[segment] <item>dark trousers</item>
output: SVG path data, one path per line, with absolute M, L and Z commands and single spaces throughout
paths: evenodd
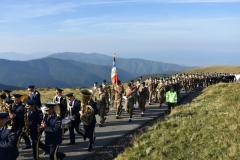
M 51 145 L 49 146 L 50 148 L 50 160 L 58 160 L 58 159 L 62 160 L 65 156 L 63 153 L 58 151 L 59 147 L 58 145 Z
M 27 134 L 25 133 L 27 132 L 23 132 L 22 129 L 21 130 L 17 130 L 16 132 L 19 139 L 20 137 L 19 141 L 20 143 L 20 139 L 23 138 L 25 142 L 26 147 L 27 146 L 31 146 L 31 143 L 29 138 Z
M 85 132 L 84 137 L 89 139 L 89 145 L 92 145 L 94 142 L 94 135 L 95 125 L 84 125 L 83 128 L 84 126 L 84 130 Z
M 69 127 L 70 138 L 70 142 L 73 143 L 75 143 L 75 136 L 74 129 L 79 135 L 83 136 L 83 133 L 81 133 L 79 127 L 80 121 L 72 121 L 71 126 L 72 127 Z
M 168 114 L 170 114 L 172 109 L 173 107 L 174 109 L 175 103 L 168 103 L 170 102 L 167 103 L 168 107 Z
M 42 143 L 39 139 L 38 132 L 37 134 L 36 130 L 32 131 L 30 131 L 30 137 L 32 141 L 33 156 L 34 160 L 38 160 L 39 152 L 38 154 L 39 148 L 40 148 L 46 152 L 46 153 L 50 153 L 50 147 Z
M 59 157 L 60 156 L 58 152 L 58 146 L 56 145 L 50 145 L 50 160 L 57 160 Z

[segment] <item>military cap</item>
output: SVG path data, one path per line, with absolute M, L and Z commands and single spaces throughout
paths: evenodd
M 64 96 L 68 97 L 73 97 L 73 93 L 69 93 Z
M 59 92 L 63 92 L 63 89 L 59 88 L 57 88 L 55 89 Z
M 33 85 L 29 85 L 28 88 L 33 89 L 36 87 Z
M 0 112 L 0 118 L 7 118 L 9 115 L 7 112 Z
M 19 94 L 13 94 L 13 97 L 15 98 L 19 98 L 23 95 Z
M 6 93 L 11 93 L 13 91 L 5 89 L 2 91 Z

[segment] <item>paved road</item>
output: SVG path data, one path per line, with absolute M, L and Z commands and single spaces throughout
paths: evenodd
M 110 111 L 106 121 L 106 123 L 104 127 L 96 127 L 96 137 L 97 137 L 94 148 L 100 148 L 107 145 L 111 143 L 118 138 L 126 135 L 140 127 L 145 123 L 154 119 L 160 116 L 162 116 L 167 109 L 166 106 L 159 108 L 158 105 L 150 105 L 152 106 L 147 106 L 147 109 L 144 117 L 140 117 L 140 112 L 137 108 L 134 112 L 134 115 L 133 120 L 130 124 L 128 121 L 128 116 L 126 112 L 123 112 L 121 119 L 115 119 L 115 111 L 113 110 Z M 83 160 L 88 158 L 86 157 L 92 156 L 90 155 L 95 153 L 91 153 L 87 152 L 88 141 L 84 141 L 82 137 L 77 135 L 76 138 L 76 144 L 71 146 L 66 144 L 70 143 L 69 142 L 69 136 L 68 131 L 64 136 L 64 140 L 62 146 L 61 144 L 60 150 L 64 152 L 67 156 L 65 159 L 68 160 Z M 31 150 L 24 150 L 24 151 L 20 149 L 20 155 L 18 159 L 19 160 L 30 160 L 32 159 L 32 155 Z M 41 155 L 41 158 L 45 159 L 49 159 L 48 158 Z M 97 120 L 99 121 L 98 117 L 97 115 Z

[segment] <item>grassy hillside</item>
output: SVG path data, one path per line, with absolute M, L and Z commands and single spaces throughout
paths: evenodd
M 49 102 L 53 100 L 53 98 L 56 94 L 55 92 L 55 88 L 38 88 L 40 89 L 36 89 L 40 92 L 41 96 L 41 99 L 43 103 Z M 70 93 L 74 93 L 75 97 L 79 99 L 80 99 L 80 89 L 65 88 L 64 90 L 64 94 Z M 12 93 L 18 93 L 23 95 L 27 95 L 28 93 L 28 91 L 26 90 L 17 90 Z
M 195 68 L 191 70 L 185 72 L 197 73 L 196 72 L 210 73 L 208 72 L 213 73 L 215 72 L 220 73 L 240 73 L 240 66 L 214 66 L 210 67 L 205 67 L 199 68 Z
M 195 160 L 222 159 L 226 160 L 235 159 L 240 159 L 240 102 L 240 84 L 220 84 L 212 86 L 206 89 L 196 98 L 190 103 L 176 107 L 173 111 L 164 121 L 160 121 L 150 128 L 148 132 L 136 137 L 131 147 L 127 148 L 123 154 L 120 155 L 115 159 L 120 160 L 136 160 L 140 159 L 153 160 L 169 160 L 180 159 L 184 160 L 188 159 Z

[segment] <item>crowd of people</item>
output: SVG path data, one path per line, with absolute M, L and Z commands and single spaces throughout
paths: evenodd
M 91 152 L 96 138 L 94 133 L 96 125 L 103 128 L 106 124 L 108 114 L 110 110 L 115 111 L 116 119 L 122 118 L 122 113 L 125 109 L 129 116 L 128 121 L 130 124 L 133 120 L 134 110 L 139 109 L 142 117 L 144 117 L 147 103 L 150 105 L 157 104 L 162 107 L 164 103 L 168 106 L 168 113 L 170 113 L 172 108 L 178 103 L 182 93 L 189 93 L 195 90 L 199 90 L 210 85 L 222 82 L 234 82 L 235 78 L 230 74 L 219 74 L 215 73 L 203 74 L 195 73 L 197 74 L 176 74 L 170 77 L 164 78 L 159 77 L 144 79 L 141 77 L 137 80 L 122 84 L 120 80 L 115 84 L 110 85 L 104 80 L 101 84 L 95 83 L 91 89 L 82 89 L 79 94 L 81 94 L 81 99 L 77 99 L 73 93 L 68 93 L 64 94 L 64 90 L 60 88 L 56 88 L 56 95 L 51 103 L 42 104 L 41 99 L 41 93 L 32 85 L 28 86 L 28 96 L 17 94 L 11 94 L 11 91 L 5 89 L 1 95 L 0 129 L 0 157 L 5 157 L 5 160 L 16 160 L 19 154 L 18 149 L 22 138 L 25 143 L 24 149 L 28 149 L 32 148 L 33 160 L 39 160 L 39 148 L 49 155 L 51 160 L 64 159 L 66 155 L 58 150 L 62 142 L 63 135 L 69 132 L 69 145 L 75 145 L 75 133 L 79 134 L 84 140 L 89 139 L 88 151 Z M 42 142 L 42 136 L 44 132 L 44 136 L 45 142 Z M 96 115 L 98 115 L 100 120 L 97 122 Z M 83 130 L 78 127 L 83 124 Z

